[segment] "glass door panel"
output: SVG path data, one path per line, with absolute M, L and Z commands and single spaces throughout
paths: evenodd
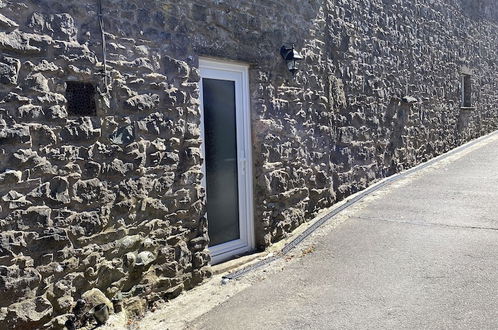
M 204 78 L 202 82 L 203 88 L 205 154 L 206 170 L 206 183 L 208 230 L 210 238 L 210 246 L 221 244 L 240 238 L 238 194 L 237 143 L 235 85 L 234 81 Z

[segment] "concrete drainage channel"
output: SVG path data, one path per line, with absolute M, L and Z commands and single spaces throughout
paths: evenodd
M 344 210 L 355 204 L 367 196 L 380 189 L 413 173 L 424 169 L 453 155 L 468 149 L 477 144 L 498 135 L 498 130 L 487 135 L 467 143 L 448 152 L 405 171 L 391 176 L 359 193 L 340 206 L 332 210 L 331 212 L 320 218 L 308 228 L 287 244 L 275 255 L 268 257 L 248 266 L 236 271 L 223 276 L 222 279 L 222 284 L 226 284 L 231 280 L 238 279 L 251 272 L 269 265 L 273 262 L 284 257 L 300 243 L 308 237 L 321 226 L 328 221 Z

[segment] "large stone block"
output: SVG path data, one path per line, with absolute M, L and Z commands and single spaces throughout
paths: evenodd
M 2 56 L 0 59 L 0 83 L 2 84 L 13 85 L 17 84 L 18 79 L 18 75 L 21 67 L 21 63 L 18 59 L 10 57 Z
M 72 16 L 66 13 L 60 14 L 44 14 L 36 12 L 31 15 L 29 19 L 28 27 L 30 27 L 35 33 L 48 35 L 56 40 L 73 41 L 76 39 L 77 29 L 74 20 Z

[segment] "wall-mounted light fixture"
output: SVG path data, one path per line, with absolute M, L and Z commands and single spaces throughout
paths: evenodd
M 286 61 L 288 69 L 293 75 L 298 71 L 298 61 L 299 61 L 303 60 L 303 56 L 299 54 L 300 53 L 295 50 L 293 43 L 290 48 L 285 46 L 285 45 L 281 47 L 280 53 L 284 60 Z

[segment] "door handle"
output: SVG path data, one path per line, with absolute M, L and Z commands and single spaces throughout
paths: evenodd
M 240 162 L 240 166 L 242 173 L 244 173 L 245 175 L 246 171 L 246 167 L 247 159 L 241 159 Z

